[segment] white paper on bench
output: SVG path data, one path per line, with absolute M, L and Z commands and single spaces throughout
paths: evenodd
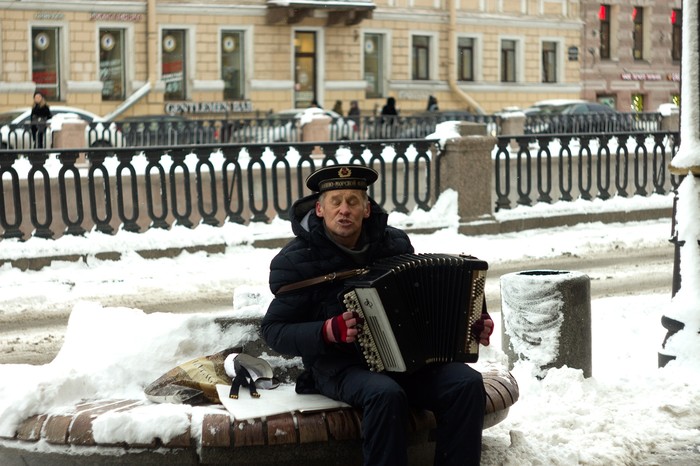
M 313 394 L 301 395 L 296 393 L 293 385 L 283 385 L 271 390 L 257 390 L 261 398 L 253 398 L 246 387 L 241 387 L 238 400 L 229 398 L 230 386 L 218 383 L 216 387 L 219 398 L 224 406 L 233 416 L 237 420 L 244 420 L 284 413 L 297 412 L 307 412 L 346 407 L 351 406 L 343 402 L 337 401 L 319 394 Z

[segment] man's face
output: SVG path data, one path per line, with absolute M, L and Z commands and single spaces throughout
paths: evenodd
M 363 220 L 370 216 L 370 207 L 364 191 L 348 189 L 349 190 L 336 190 L 328 191 L 321 196 L 316 204 L 316 215 L 322 218 L 329 234 L 335 242 L 349 248 L 354 248 L 360 236 Z

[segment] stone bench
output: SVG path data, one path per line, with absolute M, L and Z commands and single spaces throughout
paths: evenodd
M 232 420 L 227 411 L 203 415 L 201 426 L 193 425 L 184 433 L 166 442 L 156 437 L 148 444 L 102 444 L 95 441 L 92 431 L 92 422 L 97 416 L 112 411 L 124 413 L 150 402 L 139 400 L 114 400 L 85 401 L 63 412 L 31 416 L 20 424 L 14 437 L 0 439 L 0 464 L 6 466 L 40 464 L 63 465 L 113 464 L 126 465 L 172 464 L 200 465 L 205 464 L 252 465 L 343 465 L 362 464 L 360 428 L 361 413 L 358 409 L 347 408 L 303 414 L 297 412 L 277 415 L 251 421 Z M 509 407 L 518 399 L 517 384 L 511 376 L 484 373 L 484 382 L 487 393 L 485 429 L 505 418 Z M 436 422 L 430 411 L 412 410 L 411 415 L 409 456 L 413 465 L 431 464 L 434 450 L 433 430 Z
M 227 411 L 214 405 L 200 418 L 193 420 L 191 415 L 189 426 L 185 432 L 165 442 L 155 434 L 149 443 L 124 443 L 112 444 L 96 442 L 91 423 L 100 415 L 112 412 L 123 414 L 152 402 L 146 400 L 106 399 L 84 401 L 63 411 L 34 415 L 22 421 L 12 437 L 0 437 L 0 464 L 4 466 L 27 465 L 91 465 L 98 464 L 121 465 L 213 465 L 217 464 L 262 466 L 267 465 L 286 465 L 321 466 L 362 464 L 361 433 L 361 410 L 345 408 L 307 413 L 295 412 L 242 421 L 232 419 Z M 485 429 L 505 419 L 509 409 L 518 399 L 519 393 L 517 383 L 510 373 L 504 370 L 482 372 L 487 395 Z M 433 464 L 435 419 L 431 411 L 413 409 L 410 415 L 409 456 L 411 463 L 416 465 Z M 245 344 L 242 351 L 255 356 L 261 356 L 269 361 L 280 381 L 292 382 L 302 367 L 299 358 L 286 358 L 272 351 L 259 338 Z M 241 322 L 222 321 L 223 326 Z
M 127 465 L 178 464 L 196 465 L 211 464 L 248 465 L 345 465 L 362 464 L 360 423 L 362 414 L 358 409 L 346 408 L 310 413 L 287 413 L 249 421 L 232 420 L 227 412 L 204 414 L 200 425 L 192 425 L 182 434 L 166 442 L 155 436 L 149 444 L 106 444 L 95 442 L 92 430 L 92 422 L 97 416 L 110 412 L 126 413 L 149 402 L 141 400 L 115 399 L 84 402 L 60 412 L 35 415 L 23 421 L 12 438 L 0 438 L 0 464 L 5 466 L 41 464 L 62 465 L 90 465 L 94 464 Z M 518 400 L 518 385 L 510 374 L 483 373 L 487 397 L 485 429 L 506 418 L 509 407 Z M 411 413 L 409 457 L 414 465 L 431 464 L 434 450 L 433 431 L 435 427 L 435 419 L 431 412 L 415 409 Z

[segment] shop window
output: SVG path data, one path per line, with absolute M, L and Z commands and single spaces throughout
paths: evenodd
M 430 36 L 416 35 L 412 37 L 412 80 L 426 80 L 430 79 Z
M 161 78 L 165 85 L 165 90 L 164 99 L 167 101 L 185 100 L 187 95 L 186 82 L 187 71 L 186 66 L 186 30 L 164 29 L 162 33 L 162 74 Z
M 643 94 L 632 94 L 631 101 L 631 107 L 632 111 L 637 112 L 643 112 L 645 108 L 644 101 L 645 101 L 644 96 Z
M 557 62 L 557 42 L 546 41 L 542 43 L 542 83 L 553 83 L 557 82 L 558 65 Z
M 51 27 L 36 27 L 32 29 L 32 79 L 36 86 L 36 90 L 42 92 L 49 101 L 61 101 L 60 71 L 60 29 Z
M 224 98 L 230 100 L 241 100 L 245 98 L 245 78 L 244 55 L 244 39 L 245 35 L 244 31 L 227 30 L 222 32 L 221 39 L 221 67 L 222 79 L 224 83 Z
M 125 52 L 124 29 L 101 29 L 99 33 L 99 59 L 100 79 L 103 85 L 102 90 L 102 100 L 107 101 L 119 101 L 125 99 Z
M 671 56 L 674 61 L 681 61 L 682 43 L 682 10 L 678 9 L 673 9 L 671 14 L 672 32 L 672 43 Z
M 610 18 L 611 14 L 611 9 L 610 5 L 601 4 L 599 8 L 599 31 L 600 41 L 599 54 L 601 59 L 611 59 L 611 22 Z
M 458 81 L 475 81 L 475 45 L 476 41 L 474 38 L 460 37 L 458 40 Z
M 517 64 L 516 55 L 516 40 L 501 40 L 501 82 L 516 82 L 516 68 Z
M 596 97 L 596 101 L 601 104 L 606 105 L 613 109 L 617 109 L 617 99 L 616 95 L 612 94 L 598 94 Z
M 385 38 L 384 34 L 368 33 L 364 35 L 364 79 L 367 83 L 366 92 L 366 98 L 380 98 L 384 96 L 384 91 L 383 86 L 385 61 L 384 54 Z

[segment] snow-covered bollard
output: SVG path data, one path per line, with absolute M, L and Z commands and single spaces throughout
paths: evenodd
M 303 142 L 321 142 L 330 140 L 330 131 L 331 117 L 325 114 L 322 109 L 314 108 L 305 110 L 300 120 L 301 134 Z
M 565 367 L 582 369 L 584 377 L 590 377 L 592 372 L 591 316 L 590 297 L 590 280 L 588 276 L 579 272 L 548 270 L 533 270 L 501 275 L 502 349 L 509 358 L 511 369 L 516 361 L 527 361 L 531 366 L 535 376 L 543 378 L 551 367 Z

